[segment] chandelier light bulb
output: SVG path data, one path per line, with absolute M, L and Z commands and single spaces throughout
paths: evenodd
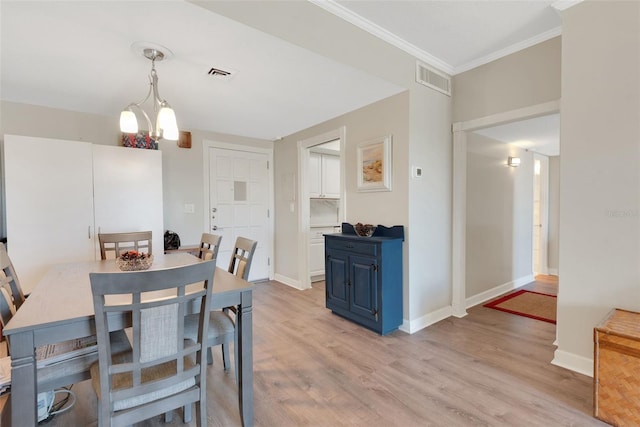
M 138 125 L 136 117 L 134 112 L 129 109 L 126 109 L 121 112 L 120 119 L 120 128 L 121 132 L 126 133 L 132 133 L 137 134 L 138 130 Z
M 179 134 L 175 115 L 174 110 L 167 106 L 163 106 L 158 113 L 157 119 L 156 126 L 158 133 L 162 135 L 162 138 L 169 140 L 178 140 Z

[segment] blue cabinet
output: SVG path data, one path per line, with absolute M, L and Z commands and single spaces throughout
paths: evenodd
M 325 235 L 325 255 L 326 307 L 337 314 L 384 335 L 397 329 L 402 323 L 402 292 L 403 288 L 402 271 L 402 243 L 404 239 L 403 226 L 388 228 L 380 226 L 372 237 L 360 237 L 348 231 L 352 229 L 349 224 L 343 224 L 343 233 Z

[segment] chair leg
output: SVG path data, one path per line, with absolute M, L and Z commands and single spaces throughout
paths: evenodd
M 229 354 L 230 356 L 228 344 L 222 344 L 223 367 L 225 371 L 228 371 L 230 367 L 229 364 Z
M 165 412 L 165 423 L 171 423 L 173 418 L 173 411 L 167 411 L 169 412 Z
M 213 359 L 211 347 L 208 347 L 207 350 L 207 363 L 208 365 L 212 365 L 213 363 Z
M 183 411 L 183 422 L 186 424 L 191 422 L 192 416 L 192 404 L 188 404 L 184 406 Z M 198 411 L 199 407 L 195 410 Z M 199 417 L 199 414 L 196 415 Z

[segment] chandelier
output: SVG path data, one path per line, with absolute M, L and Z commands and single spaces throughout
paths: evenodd
M 169 103 L 160 96 L 158 90 L 158 79 L 155 67 L 155 62 L 163 60 L 166 55 L 161 51 L 154 48 L 144 48 L 142 52 L 145 57 L 151 60 L 152 65 L 149 77 L 150 85 L 149 90 L 146 96 L 142 101 L 135 103 L 131 103 L 121 112 L 120 119 L 120 132 L 138 134 L 138 123 L 136 115 L 137 110 L 146 120 L 150 137 L 157 141 L 161 139 L 172 140 L 178 140 L 179 134 L 175 114 Z M 141 106 L 153 95 L 153 113 L 155 117 L 155 131 L 149 116 Z

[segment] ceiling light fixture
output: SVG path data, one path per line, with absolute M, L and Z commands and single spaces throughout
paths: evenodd
M 157 141 L 161 139 L 172 140 L 178 140 L 179 134 L 175 114 L 169 103 L 160 96 L 158 90 L 158 79 L 155 67 L 155 62 L 163 60 L 166 56 L 163 52 L 155 48 L 144 48 L 142 52 L 145 57 L 151 60 L 152 64 L 151 71 L 149 77 L 150 85 L 149 90 L 145 98 L 141 101 L 137 103 L 131 103 L 121 112 L 120 119 L 120 128 L 122 132 L 137 134 L 139 130 L 135 110 L 139 111 L 143 115 L 146 120 L 150 137 Z M 149 98 L 153 94 L 153 112 L 155 116 L 155 132 L 150 118 L 148 114 L 143 110 L 142 106 Z
M 508 166 L 515 167 L 519 166 L 521 162 L 521 159 L 518 157 L 508 157 Z

